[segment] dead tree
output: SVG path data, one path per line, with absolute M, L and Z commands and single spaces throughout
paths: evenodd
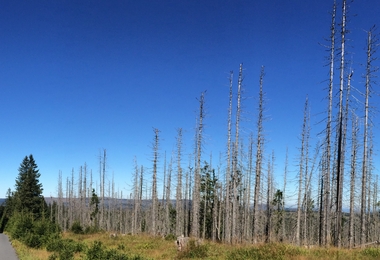
M 284 174 L 283 188 L 282 195 L 283 201 L 281 210 L 283 214 L 285 212 L 285 208 L 286 184 L 288 172 L 288 148 L 287 146 L 286 151 L 285 163 Z M 280 240 L 281 242 L 285 241 L 286 237 L 286 229 L 285 222 L 285 218 L 282 214 L 282 220 L 281 218 L 282 224 L 282 234 Z
M 164 234 L 171 234 L 172 232 L 171 227 L 170 212 L 171 206 L 172 208 L 171 201 L 171 179 L 173 168 L 173 156 L 171 156 L 171 161 L 170 159 L 169 167 L 167 175 L 166 188 L 166 195 L 165 210 L 165 230 Z
M 352 121 L 352 125 L 351 146 L 351 151 L 350 174 L 350 201 L 349 224 L 349 229 L 348 238 L 349 248 L 353 248 L 355 244 L 354 243 L 354 234 L 355 212 L 355 185 L 357 166 L 357 155 L 359 146 L 357 141 L 359 129 L 358 124 L 358 118 L 355 116 Z
M 257 237 L 259 225 L 259 203 L 261 184 L 261 180 L 263 157 L 264 140 L 263 131 L 264 109 L 264 100 L 263 83 L 264 75 L 265 75 L 264 71 L 264 67 L 262 67 L 261 70 L 259 84 L 260 87 L 259 96 L 258 114 L 257 121 L 257 136 L 256 145 L 255 178 L 254 196 L 253 215 L 253 227 L 252 234 L 253 242 L 257 244 Z
M 153 129 L 154 133 L 153 154 L 153 164 L 152 185 L 152 202 L 151 223 L 151 234 L 156 236 L 157 232 L 157 226 L 158 218 L 157 220 L 158 212 L 158 207 L 157 186 L 157 177 L 158 159 L 159 139 L 159 133 L 160 131 L 156 128 Z
M 332 132 L 332 121 L 333 99 L 333 89 L 334 69 L 335 47 L 335 28 L 336 24 L 335 20 L 336 14 L 336 1 L 334 0 L 332 13 L 331 16 L 332 17 L 330 31 L 330 40 L 331 44 L 330 48 L 329 67 L 329 78 L 328 111 L 326 130 L 325 153 L 324 155 L 322 169 L 323 167 L 323 174 L 321 186 L 320 213 L 319 240 L 319 245 L 326 245 L 330 243 L 329 238 L 330 240 L 330 189 L 331 167 L 331 154 Z
M 134 208 L 133 215 L 132 230 L 132 234 L 136 234 L 139 232 L 137 231 L 139 228 L 138 223 L 140 207 L 140 199 L 139 201 L 140 195 L 140 182 L 139 184 L 140 177 L 139 166 L 138 166 L 136 158 L 134 160 L 135 167 L 134 184 L 133 190 L 134 188 Z
M 231 243 L 231 226 L 230 222 L 231 218 L 230 201 L 230 189 L 231 167 L 231 143 L 232 121 L 232 103 L 233 93 L 232 89 L 233 85 L 233 71 L 230 72 L 229 83 L 229 100 L 228 115 L 228 119 L 227 126 L 228 124 L 227 139 L 227 155 L 226 176 L 226 180 L 225 209 L 225 221 L 224 225 L 225 229 L 224 235 L 226 236 L 224 238 L 226 243 Z
M 199 101 L 199 113 L 198 124 L 196 130 L 196 167 L 194 173 L 194 180 L 193 199 L 192 204 L 193 213 L 191 235 L 194 237 L 199 238 L 199 233 L 200 229 L 199 224 L 200 194 L 200 184 L 201 180 L 200 176 L 201 168 L 202 143 L 203 137 L 203 129 L 204 127 L 203 122 L 205 115 L 204 106 L 204 102 L 205 92 L 202 92 Z
M 184 220 L 182 194 L 182 169 L 181 165 L 182 149 L 182 128 L 178 128 L 180 129 L 177 129 L 177 177 L 176 198 L 176 235 L 179 236 L 182 234 L 184 234 L 183 230 L 184 224 Z
M 243 77 L 242 73 L 243 69 L 242 64 L 240 64 L 238 81 L 237 102 L 236 118 L 235 127 L 235 140 L 233 149 L 232 172 L 232 185 L 233 189 L 232 204 L 232 242 L 235 243 L 237 242 L 237 237 L 238 229 L 236 221 L 238 220 L 238 210 L 239 208 L 238 193 L 241 177 L 241 173 L 238 165 L 239 147 L 239 137 L 240 129 L 239 129 L 241 110 L 241 97 Z
M 307 97 L 305 102 L 304 113 L 303 124 L 302 128 L 301 141 L 300 158 L 299 165 L 299 170 L 298 193 L 297 214 L 296 237 L 296 243 L 297 245 L 301 245 L 300 233 L 301 233 L 301 224 L 302 200 L 303 195 L 302 193 L 303 189 L 304 175 L 308 174 L 305 171 L 305 166 L 307 159 L 306 155 L 308 147 L 307 148 L 308 142 L 308 108 L 308 97 Z
M 373 74 L 377 69 L 373 67 L 372 63 L 376 58 L 373 56 L 376 51 L 377 42 L 376 35 L 373 35 L 373 31 L 376 27 L 372 27 L 367 34 L 367 52 L 366 50 L 367 58 L 366 66 L 365 83 L 365 100 L 364 115 L 363 152 L 362 170 L 361 203 L 361 211 L 360 213 L 361 217 L 360 240 L 362 245 L 366 243 L 366 222 L 365 224 L 366 216 L 366 187 L 367 183 L 368 163 L 368 143 L 370 123 L 369 116 L 369 97 L 371 96 L 372 90 L 371 86 Z

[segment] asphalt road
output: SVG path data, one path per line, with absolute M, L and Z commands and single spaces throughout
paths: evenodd
M 0 260 L 18 260 L 18 258 L 8 238 L 5 234 L 1 233 L 0 234 Z

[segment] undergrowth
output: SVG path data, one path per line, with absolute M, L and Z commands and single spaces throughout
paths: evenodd
M 348 260 L 369 260 L 380 259 L 380 248 L 353 249 L 323 248 L 318 247 L 309 249 L 288 244 L 275 243 L 251 245 L 230 245 L 206 241 L 202 243 L 190 239 L 187 245 L 183 251 L 178 252 L 175 243 L 175 236 L 161 237 L 154 237 L 146 235 L 119 235 L 112 237 L 105 232 L 90 234 L 75 234 L 71 232 L 50 237 L 45 246 L 38 249 L 29 248 L 23 243 L 18 242 L 17 240 L 12 243 L 15 247 L 20 259 L 21 260 L 35 260 L 39 259 L 44 260 L 56 260 L 61 259 L 65 260 L 78 259 L 90 260 L 103 259 L 117 260 L 176 259 L 207 259 L 216 260 L 223 259 L 232 260 L 239 259 L 300 260 L 339 259 Z

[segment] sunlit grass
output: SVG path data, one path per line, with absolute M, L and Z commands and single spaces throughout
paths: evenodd
M 13 246 L 16 252 L 19 259 L 22 260 L 43 260 L 48 259 L 48 258 L 51 253 L 44 250 L 33 249 L 28 247 L 22 243 L 16 240 L 13 240 L 12 242 L 12 246 Z
M 100 241 L 106 250 L 114 249 L 121 253 L 131 256 L 139 256 L 145 259 L 209 259 L 213 260 L 224 259 L 262 259 L 285 260 L 304 260 L 333 259 L 354 260 L 380 259 L 380 248 L 353 249 L 321 248 L 317 248 L 308 249 L 287 244 L 273 244 L 245 245 L 229 245 L 207 241 L 199 246 L 194 245 L 188 247 L 184 252 L 178 252 L 173 240 L 166 240 L 160 237 L 154 237 L 147 235 L 129 235 L 112 237 L 107 233 L 101 233 L 81 235 L 70 233 L 64 233 L 63 238 L 81 242 L 91 247 L 95 241 Z M 12 241 L 13 244 L 19 256 L 20 260 L 43 260 L 48 259 L 52 253 L 43 249 L 39 250 L 29 248 L 17 241 Z M 75 255 L 75 259 L 85 259 L 86 252 L 82 252 Z

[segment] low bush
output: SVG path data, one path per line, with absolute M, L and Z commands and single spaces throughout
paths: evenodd
M 83 228 L 80 223 L 79 221 L 75 221 L 72 225 L 71 230 L 74 234 L 83 234 L 84 232 Z
M 105 254 L 103 246 L 102 248 L 102 243 L 99 241 L 94 241 L 93 245 L 88 249 L 86 255 L 86 259 L 90 259 L 88 260 L 94 259 L 92 260 L 101 259 L 106 259 L 104 258 Z
M 186 246 L 184 250 L 179 253 L 178 256 L 179 259 L 188 258 L 207 258 L 208 256 L 209 249 L 207 244 L 199 244 L 198 241 L 191 239 Z
M 228 253 L 227 258 L 232 260 L 239 259 L 266 259 L 279 260 L 283 260 L 302 255 L 302 253 L 299 247 L 292 246 L 284 244 L 279 244 L 269 243 L 264 245 L 248 247 L 244 248 L 235 249 Z
M 373 257 L 379 259 L 380 259 L 380 249 L 378 248 L 366 248 L 362 250 L 361 253 L 364 256 Z
M 92 260 L 101 260 L 105 259 L 112 260 L 144 260 L 144 258 L 140 256 L 129 256 L 122 253 L 121 253 L 115 249 L 111 249 L 109 250 L 105 249 L 101 242 L 99 241 L 95 241 L 90 248 L 88 248 L 85 259 Z
M 34 220 L 30 214 L 16 214 L 9 220 L 6 227 L 6 231 L 8 231 L 12 239 L 16 239 L 22 242 L 29 247 L 34 248 L 40 248 L 46 245 L 51 238 L 52 237 L 59 236 L 60 232 L 59 226 L 53 223 L 48 220 Z
M 165 240 L 170 241 L 174 241 L 178 238 L 173 234 L 169 234 L 165 236 Z
M 33 226 L 33 218 L 29 215 L 19 214 L 15 214 L 15 215 L 11 217 L 6 226 L 5 229 L 10 234 L 13 239 L 21 239 L 32 230 Z
M 22 237 L 22 242 L 27 246 L 31 248 L 41 248 L 43 244 L 42 239 L 43 241 L 42 237 L 37 234 L 31 233 L 27 233 L 24 237 L 23 239 Z
M 63 247 L 63 242 L 61 238 L 52 238 L 47 242 L 46 246 L 46 250 L 49 252 L 59 252 Z
M 82 242 L 77 242 L 71 239 L 63 239 L 59 237 L 55 237 L 50 240 L 49 241 L 46 246 L 46 250 L 50 252 L 54 252 L 55 253 L 51 255 L 52 259 L 57 259 L 53 257 L 57 257 L 61 260 L 67 260 L 74 259 L 74 254 L 77 253 L 85 251 L 86 247 Z
M 87 226 L 84 231 L 84 234 L 91 234 L 98 233 L 100 231 L 97 227 L 93 226 Z
M 54 253 L 49 256 L 48 259 L 49 260 L 57 260 L 59 258 L 58 254 L 54 252 Z

